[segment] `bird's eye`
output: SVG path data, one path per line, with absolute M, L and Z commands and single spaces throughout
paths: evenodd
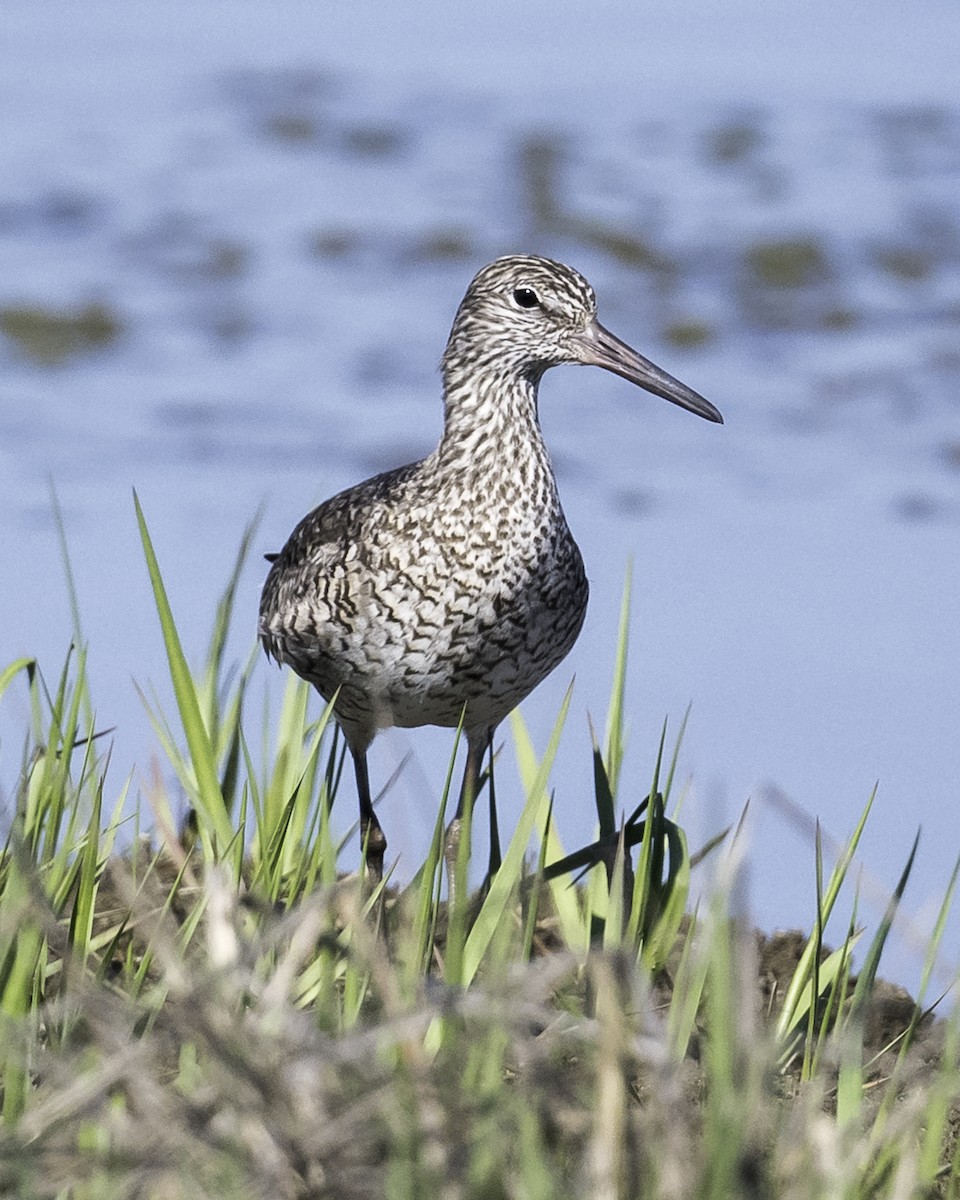
M 513 295 L 514 302 L 521 308 L 530 309 L 537 307 L 539 304 L 539 298 L 536 292 L 529 288 L 521 287 L 514 290 Z

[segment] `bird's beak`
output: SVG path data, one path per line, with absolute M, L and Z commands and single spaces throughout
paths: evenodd
M 610 371 L 646 390 L 713 422 L 723 423 L 722 415 L 714 405 L 631 348 L 594 320 L 575 338 L 584 365 L 594 365 Z

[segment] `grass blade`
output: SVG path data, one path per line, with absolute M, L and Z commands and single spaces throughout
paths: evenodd
M 208 854 L 214 857 L 224 853 L 234 838 L 234 832 L 225 806 L 213 750 L 202 716 L 196 687 L 183 651 L 153 546 L 139 499 L 134 491 L 136 514 L 168 660 L 171 678 L 196 781 L 196 787 L 193 797 L 199 817 L 200 836 Z M 242 846 L 236 844 L 236 853 L 242 853 Z
M 469 985 L 475 975 L 505 911 L 510 896 L 519 885 L 524 857 L 534 826 L 543 824 L 551 802 L 547 784 L 571 700 L 573 687 L 572 682 L 565 695 L 534 784 L 528 796 L 500 869 L 490 885 L 490 889 L 464 946 L 463 965 L 463 986 Z

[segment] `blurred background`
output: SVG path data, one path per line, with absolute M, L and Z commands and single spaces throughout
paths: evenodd
M 476 268 L 504 251 L 542 252 L 578 266 L 597 288 L 603 323 L 717 404 L 728 423 L 718 429 L 598 371 L 554 370 L 541 387 L 541 415 L 569 522 L 584 552 L 593 597 L 576 650 L 523 709 L 541 749 L 574 673 L 576 690 L 556 772 L 556 820 L 568 849 L 592 836 L 589 714 L 603 726 L 624 576 L 634 562 L 630 681 L 631 740 L 621 799 L 629 808 L 647 792 L 663 718 L 673 734 L 693 704 L 680 764 L 692 847 L 750 808 L 745 897 L 752 918 L 765 929 L 808 923 L 814 910 L 813 820 L 845 839 L 878 779 L 879 793 L 862 846 L 866 919 L 874 923 L 920 823 L 924 834 L 905 909 L 921 931 L 936 911 L 960 848 L 960 83 L 960 11 L 951 0 L 859 5 L 616 0 L 564 7 L 544 0 L 410 6 L 367 3 L 42 3 L 6 0 L 0 49 L 0 665 L 28 653 L 55 677 L 70 640 L 71 620 L 51 501 L 51 482 L 63 509 L 101 726 L 114 725 L 113 795 L 131 770 L 139 788 L 158 750 L 134 682 L 173 707 L 130 496 L 138 488 L 189 655 L 199 658 L 244 527 L 262 506 L 256 553 L 242 578 L 235 655 L 251 650 L 265 551 L 276 550 L 307 509 L 348 484 L 432 450 L 441 426 L 438 362 L 455 308 Z M 412 875 L 426 847 L 452 741 L 448 731 L 385 733 L 371 757 L 376 787 L 413 752 L 380 812 L 403 879 Z M 25 690 L 7 693 L 0 715 L 0 793 L 7 804 L 30 711 Z M 497 788 L 508 827 L 520 795 L 506 726 Z M 885 967 L 911 984 L 920 965 L 906 924 Z M 264 660 L 257 677 L 277 705 L 283 680 Z M 352 780 L 338 805 L 343 828 L 355 818 Z M 960 959 L 955 919 L 944 971 Z

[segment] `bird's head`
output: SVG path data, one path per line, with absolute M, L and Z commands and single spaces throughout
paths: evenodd
M 717 423 L 723 420 L 717 408 L 611 334 L 598 322 L 595 292 L 585 278 L 567 265 L 542 257 L 517 255 L 500 258 L 481 269 L 472 281 L 456 315 L 444 359 L 447 372 L 489 371 L 538 380 L 546 369 L 563 364 L 594 365 L 612 371 L 640 387 Z

